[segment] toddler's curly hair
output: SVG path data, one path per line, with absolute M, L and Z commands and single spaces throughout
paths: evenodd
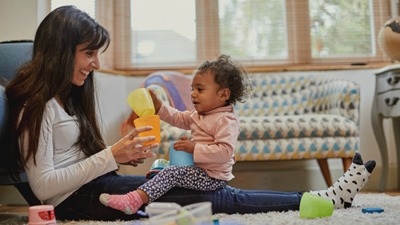
M 226 102 L 230 105 L 234 105 L 238 102 L 245 102 L 250 93 L 252 86 L 248 75 L 239 62 L 231 60 L 230 56 L 222 54 L 211 61 L 206 61 L 200 65 L 194 73 L 195 74 L 203 74 L 209 72 L 214 75 L 214 82 L 218 84 L 221 89 L 226 88 L 230 89 L 230 97 Z

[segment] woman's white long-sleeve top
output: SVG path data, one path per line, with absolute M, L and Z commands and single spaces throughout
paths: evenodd
M 85 184 L 102 175 L 118 168 L 110 148 L 107 148 L 88 158 L 75 144 L 80 134 L 79 126 L 75 117 L 70 117 L 54 98 L 47 102 L 43 116 L 38 148 L 36 156 L 36 165 L 34 165 L 32 158 L 28 161 L 25 169 L 29 182 L 31 188 L 36 197 L 41 200 L 46 204 L 57 206 L 75 191 Z M 26 147 L 29 141 L 26 134 L 26 138 L 23 141 L 23 154 L 25 155 Z

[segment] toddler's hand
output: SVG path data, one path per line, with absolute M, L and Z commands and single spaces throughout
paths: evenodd
M 157 97 L 156 93 L 152 88 L 148 88 L 151 98 L 152 98 L 155 110 L 156 115 L 157 114 L 162 104 L 162 100 L 161 99 Z
M 190 141 L 186 136 L 182 136 L 180 137 L 181 141 L 179 141 L 175 142 L 173 146 L 175 150 L 180 151 L 184 151 L 188 153 L 193 154 L 196 143 L 192 141 Z

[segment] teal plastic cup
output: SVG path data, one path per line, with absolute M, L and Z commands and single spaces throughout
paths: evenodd
M 334 207 L 332 201 L 316 195 L 307 192 L 305 193 L 304 193 L 301 199 L 300 206 L 300 214 L 301 218 L 311 218 L 321 217 L 332 216 Z
M 183 151 L 178 151 L 173 148 L 173 146 L 176 141 L 175 141 L 171 143 L 169 150 L 170 156 L 169 154 L 170 164 L 172 166 L 189 166 L 194 165 L 193 156 L 193 154 L 187 153 Z

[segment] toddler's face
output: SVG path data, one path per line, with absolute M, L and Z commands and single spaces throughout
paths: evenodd
M 214 82 L 214 75 L 210 73 L 204 73 L 202 74 L 195 74 L 192 81 L 192 91 L 191 96 L 192 102 L 196 110 L 200 113 L 206 112 L 226 105 L 225 99 L 221 98 L 220 93 L 221 92 L 220 87 L 217 83 Z

